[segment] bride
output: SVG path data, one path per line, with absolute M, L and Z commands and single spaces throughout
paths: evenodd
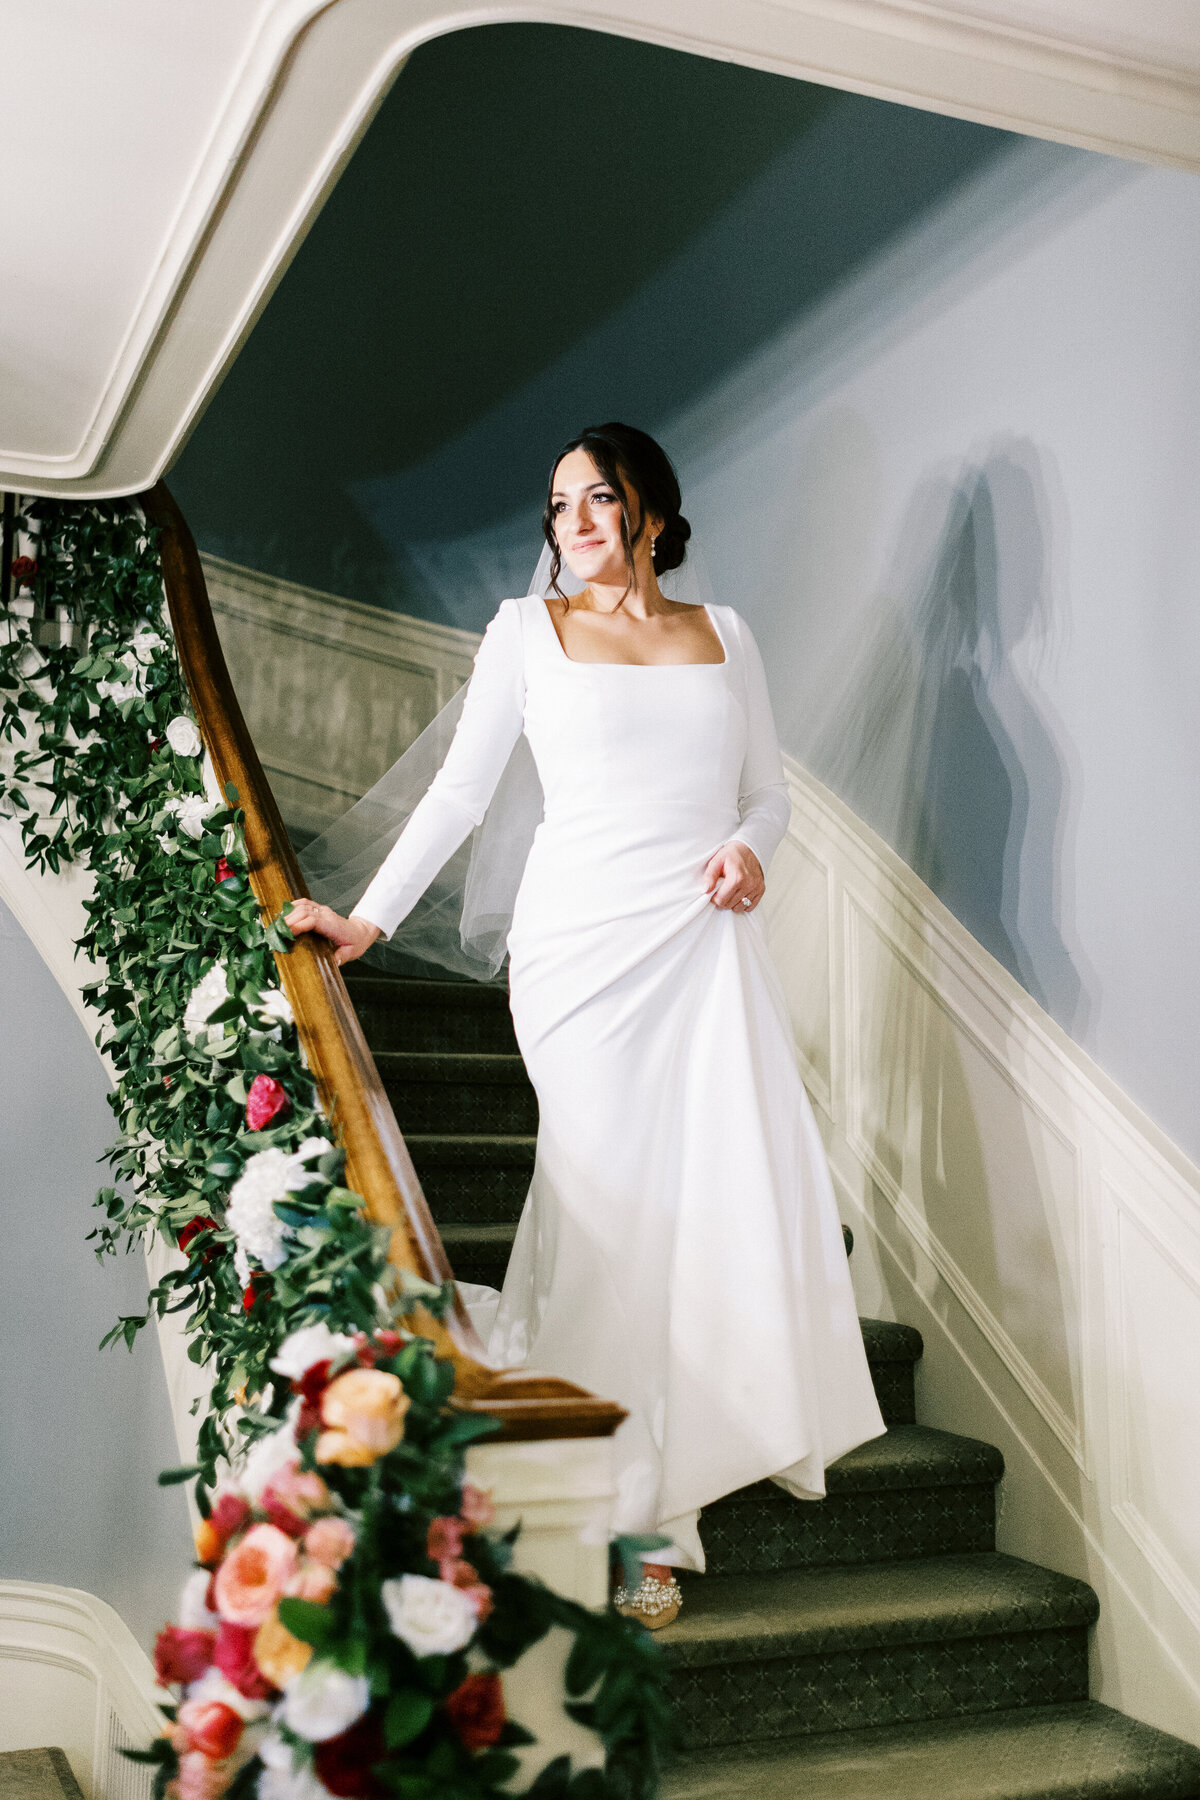
M 865 1358 L 828 1166 L 797 1064 L 786 1002 L 759 911 L 767 868 L 788 824 L 789 806 L 764 671 L 751 630 L 733 606 L 680 604 L 664 595 L 658 578 L 683 563 L 689 532 L 673 467 L 649 435 L 615 422 L 583 431 L 554 460 L 543 523 L 551 555 L 549 592 L 502 600 L 481 641 L 453 740 L 441 767 L 348 918 L 307 898 L 292 905 L 291 930 L 323 933 L 346 963 L 395 930 L 484 814 L 520 735 L 526 735 L 544 795 L 544 811 L 525 861 L 507 935 L 510 1011 L 540 1112 L 534 1171 L 503 1288 L 489 1319 L 472 1303 L 491 1361 L 532 1364 L 620 1402 L 629 1415 L 617 1434 L 616 1531 L 664 1535 L 633 1594 L 618 1592 L 617 1604 L 654 1627 L 671 1621 L 682 1599 L 673 1568 L 704 1569 L 698 1510 L 734 1489 L 770 1476 L 801 1498 L 822 1497 L 826 1465 L 884 1429 Z M 560 589 L 563 562 L 584 588 L 568 598 Z

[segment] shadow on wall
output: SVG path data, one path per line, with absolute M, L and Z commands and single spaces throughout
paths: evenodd
M 1064 596 L 1051 593 L 1051 533 L 1050 460 L 1025 441 L 1007 439 L 950 477 L 929 478 L 914 493 L 889 565 L 896 570 L 894 590 L 879 603 L 876 629 L 845 664 L 851 671 L 812 751 L 812 765 L 903 857 L 965 926 L 1077 1041 L 1087 1032 L 1093 988 L 1084 958 L 1064 940 L 1063 920 L 1074 916 L 1063 889 L 1070 881 L 1079 780 L 1065 735 L 1037 682 L 1038 665 L 1055 650 L 1051 629 L 1062 630 Z

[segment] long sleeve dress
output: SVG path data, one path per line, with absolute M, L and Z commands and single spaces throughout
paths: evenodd
M 441 768 L 354 912 L 390 935 L 483 815 L 519 734 L 526 733 L 546 799 L 516 899 L 508 941 L 510 1005 L 516 1036 L 540 1109 L 534 1170 L 502 1292 L 491 1309 L 472 1296 L 491 1360 L 530 1364 L 618 1401 L 630 1414 L 618 1432 L 615 1530 L 664 1533 L 673 1547 L 654 1558 L 703 1569 L 697 1509 L 768 1475 L 802 1497 L 822 1496 L 826 1464 L 884 1429 L 865 1358 L 827 1161 L 799 1071 L 784 994 L 759 911 L 714 907 L 702 880 L 707 859 L 732 838 L 749 845 L 765 871 L 788 826 L 789 805 L 763 665 L 749 626 L 731 606 L 707 607 L 726 656 L 721 664 L 576 663 L 565 654 L 543 598 L 533 595 L 503 600 L 483 636 L 455 736 Z

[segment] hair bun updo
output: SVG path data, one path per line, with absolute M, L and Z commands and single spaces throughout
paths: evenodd
M 683 563 L 692 528 L 685 516 L 678 511 L 668 517 L 657 537 L 653 552 L 653 564 L 656 575 L 660 576 L 679 567 Z

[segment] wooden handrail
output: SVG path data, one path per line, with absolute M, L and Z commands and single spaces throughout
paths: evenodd
M 346 1184 L 363 1197 L 368 1218 L 391 1228 L 390 1261 L 439 1284 L 450 1278 L 452 1270 L 329 942 L 313 934 L 304 936 L 276 962 L 321 1104 L 346 1152 Z M 243 812 L 250 883 L 265 917 L 270 918 L 308 891 L 236 698 L 211 611 L 201 563 L 189 529 L 164 482 L 139 497 L 148 520 L 159 528 L 163 575 L 178 654 L 204 741 L 221 787 L 234 783 Z M 506 1437 L 528 1440 L 611 1435 L 625 1416 L 621 1408 L 561 1379 L 528 1370 L 497 1370 L 490 1365 L 460 1298 L 445 1324 L 424 1315 L 420 1326 L 456 1364 L 455 1405 L 500 1418 Z

